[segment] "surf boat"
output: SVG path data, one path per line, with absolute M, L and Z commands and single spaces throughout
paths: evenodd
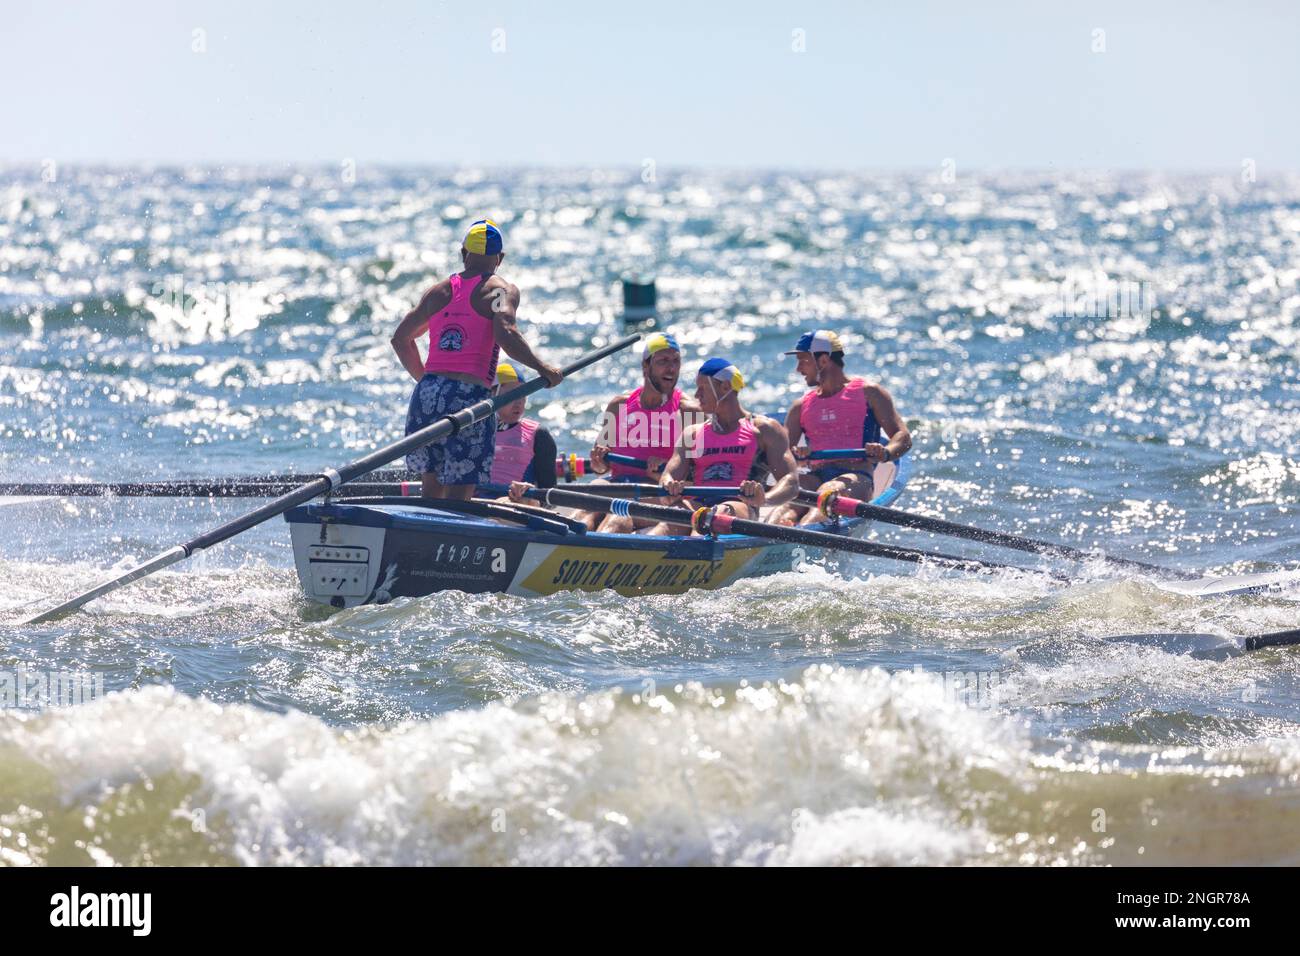
M 478 499 L 462 502 L 404 497 L 378 497 L 309 503 L 286 511 L 298 575 L 305 595 L 312 601 L 341 608 L 451 590 L 533 597 L 568 591 L 612 590 L 625 596 L 683 593 L 694 588 L 718 589 L 739 580 L 791 569 L 801 560 L 818 556 L 819 548 L 795 552 L 800 545 L 742 534 L 656 536 L 594 532 L 556 511 Z M 905 455 L 900 461 L 875 465 L 872 504 L 889 508 L 902 493 L 912 472 L 911 458 Z M 857 537 L 866 532 L 870 519 L 849 517 L 821 522 L 810 529 Z

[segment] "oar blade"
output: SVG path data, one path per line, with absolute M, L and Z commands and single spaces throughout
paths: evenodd
M 1108 643 L 1125 643 L 1156 648 L 1172 654 L 1187 655 L 1194 658 L 1220 661 L 1254 651 L 1300 645 L 1300 628 L 1251 636 L 1241 639 L 1200 633 L 1161 633 L 1120 635 L 1103 638 Z
M 100 584 L 91 589 L 65 601 L 52 608 L 22 622 L 29 625 L 49 622 L 80 608 L 94 599 L 124 586 L 147 575 L 176 563 L 188 557 L 189 553 L 183 546 L 175 546 L 114 578 Z
M 1262 594 L 1280 594 L 1300 587 L 1300 571 L 1286 571 L 1245 574 L 1220 577 L 1208 577 L 1185 581 L 1160 581 L 1155 585 L 1162 590 L 1182 595 L 1202 598 L 1211 597 Z
M 1144 634 L 1116 635 L 1104 638 L 1106 643 L 1120 643 L 1152 648 L 1176 655 L 1185 655 L 1200 659 L 1220 660 L 1243 653 L 1243 647 L 1233 639 L 1217 635 L 1193 633 L 1152 633 Z
M 827 496 L 824 502 L 811 492 L 800 492 L 800 501 L 806 504 L 824 505 L 827 511 L 846 516 L 856 516 L 908 528 L 946 535 L 1025 552 L 1060 556 L 1081 561 L 1100 559 L 1108 563 L 1172 577 L 1195 578 L 1194 574 L 1161 567 L 1137 560 L 1084 551 L 1071 546 L 985 529 L 880 506 L 836 494 Z

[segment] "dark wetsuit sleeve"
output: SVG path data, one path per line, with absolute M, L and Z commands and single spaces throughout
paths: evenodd
M 531 469 L 534 475 L 533 482 L 538 488 L 550 488 L 555 486 L 557 482 L 556 470 L 557 448 L 555 440 L 546 428 L 539 427 L 534 437 L 534 453 Z

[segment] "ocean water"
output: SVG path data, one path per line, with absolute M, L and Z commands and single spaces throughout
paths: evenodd
M 1281 649 L 1212 661 L 1186 653 L 1191 643 L 1108 642 L 1115 635 L 1184 632 L 1234 637 L 1300 626 L 1300 594 L 1196 599 L 1171 595 L 1142 574 L 1058 562 L 1071 585 L 1035 573 L 963 574 L 856 559 L 682 596 L 561 595 L 534 600 L 452 593 L 333 613 L 300 597 L 284 523 L 272 522 L 48 626 L 19 626 L 25 613 L 248 509 L 250 501 L 0 499 L 0 734 L 0 862 L 26 863 L 1293 864 L 1300 862 L 1300 650 Z M 1057 173 L 941 178 L 924 174 L 661 173 L 655 182 L 622 170 L 340 170 L 287 168 L 0 170 L 0 481 L 127 480 L 305 471 L 336 465 L 400 435 L 411 384 L 387 345 L 395 324 L 430 282 L 456 268 L 459 231 L 488 214 L 507 232 L 506 275 L 523 290 L 522 326 L 547 356 L 563 362 L 616 335 L 619 275 L 657 274 L 663 311 L 691 363 L 722 353 L 746 372 L 750 408 L 776 411 L 803 390 L 784 351 L 805 328 L 837 328 L 849 344 L 849 369 L 887 384 L 915 435 L 916 474 L 900 507 L 1212 574 L 1295 567 L 1300 483 L 1300 178 Z M 635 358 L 621 355 L 534 399 L 531 408 L 569 452 L 589 448 L 604 401 L 637 378 Z M 18 675 L 92 674 L 92 700 L 64 708 L 17 695 Z M 882 526 L 874 538 L 1040 566 L 1038 559 Z

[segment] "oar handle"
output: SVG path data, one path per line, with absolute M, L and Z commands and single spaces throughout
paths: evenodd
M 813 460 L 850 460 L 859 461 L 868 460 L 863 447 L 856 448 L 826 449 L 810 452 L 800 459 L 804 461 Z
M 556 462 L 556 476 L 571 481 L 589 474 L 597 474 L 593 469 L 591 459 L 580 457 L 576 453 L 558 458 Z M 621 465 L 642 470 L 647 470 L 649 466 L 648 461 L 625 455 L 613 453 L 609 453 L 605 456 L 607 462 Z
M 556 458 L 556 477 L 571 481 L 584 476 L 591 470 L 591 459 L 578 456 L 576 453 Z
M 648 460 L 626 455 L 610 452 L 605 457 L 608 462 L 642 470 L 648 469 L 649 465 Z

